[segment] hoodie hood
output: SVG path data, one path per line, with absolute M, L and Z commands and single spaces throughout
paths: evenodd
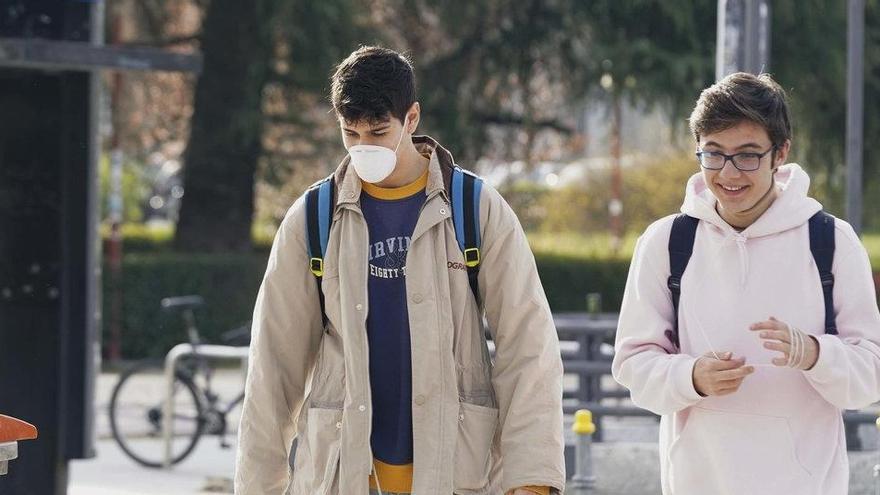
M 778 233 L 801 226 L 808 221 L 811 216 L 822 209 L 822 205 L 817 201 L 807 196 L 810 183 L 810 177 L 798 164 L 790 163 L 779 167 L 775 175 L 775 183 L 779 190 L 777 197 L 767 210 L 751 225 L 738 234 L 746 238 L 754 238 Z M 716 211 L 717 199 L 706 184 L 702 173 L 698 172 L 691 177 L 687 183 L 685 199 L 681 208 L 681 212 L 709 223 L 726 232 L 736 232 Z
M 739 232 L 722 219 L 716 210 L 717 199 L 706 184 L 702 173 L 698 172 L 689 179 L 681 212 L 712 225 L 724 236 L 715 246 L 717 256 L 731 242 L 735 243 L 740 266 L 740 284 L 745 286 L 750 267 L 749 254 L 746 244 L 749 239 L 777 234 L 806 224 L 811 216 L 822 209 L 822 205 L 817 201 L 807 196 L 810 180 L 806 172 L 798 165 L 793 163 L 781 166 L 776 173 L 774 179 L 779 190 L 776 198 L 767 210 L 751 225 Z

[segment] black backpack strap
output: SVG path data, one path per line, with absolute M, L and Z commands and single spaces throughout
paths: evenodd
M 309 259 L 309 269 L 316 278 L 323 325 L 327 324 L 324 295 L 322 289 L 322 281 L 324 273 L 324 262 L 333 214 L 334 180 L 332 176 L 309 188 L 306 194 L 306 234 Z
M 451 186 L 453 221 L 455 228 L 456 238 L 464 257 L 471 289 L 478 306 L 482 305 L 479 290 L 478 277 L 481 261 L 480 212 L 479 208 L 482 184 L 482 179 L 471 173 L 456 166 L 453 170 Z
M 670 274 L 667 284 L 672 296 L 674 324 L 672 329 L 665 332 L 667 337 L 676 349 L 680 349 L 680 343 L 678 329 L 678 314 L 682 277 L 692 255 L 698 219 L 682 213 L 674 219 L 670 235 L 668 247 L 670 266 Z
M 832 270 L 835 248 L 835 225 L 833 216 L 821 210 L 809 218 L 809 231 L 810 249 L 816 264 L 819 274 L 823 292 L 825 311 L 825 334 L 837 335 L 836 320 L 833 301 L 834 276 Z

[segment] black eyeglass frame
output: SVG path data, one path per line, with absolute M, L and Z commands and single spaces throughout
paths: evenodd
M 761 160 L 769 153 L 773 152 L 778 148 L 777 145 L 773 145 L 768 150 L 762 153 L 750 152 L 743 152 L 730 155 L 715 151 L 706 151 L 700 150 L 695 153 L 695 155 L 700 166 L 708 170 L 722 170 L 728 161 L 732 163 L 734 167 L 741 171 L 746 172 L 754 171 L 760 168 Z M 742 156 L 745 155 L 749 155 L 757 158 L 757 165 L 753 168 L 744 168 L 737 164 L 736 157 Z M 708 167 L 704 165 L 704 155 L 713 155 L 725 157 L 720 167 Z

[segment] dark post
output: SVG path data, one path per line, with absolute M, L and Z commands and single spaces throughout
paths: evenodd
M 768 0 L 718 0 L 716 71 L 716 81 L 732 73 L 742 71 L 756 74 L 769 70 L 770 50 L 770 6 Z
M 200 55 L 173 53 L 149 47 L 103 47 L 103 0 L 0 0 L 0 412 L 28 421 L 40 431 L 40 438 L 23 444 L 17 454 L 16 469 L 0 479 L 0 492 L 4 495 L 54 495 L 66 493 L 68 460 L 94 457 L 94 382 L 97 371 L 100 319 L 100 249 L 98 231 L 97 165 L 100 152 L 98 125 L 101 68 L 121 70 L 161 70 L 199 72 L 202 64 Z
M 847 70 L 847 111 L 846 144 L 847 180 L 846 201 L 846 219 L 852 226 L 857 234 L 861 234 L 862 224 L 863 126 L 864 60 L 864 0 L 849 0 L 848 5 Z
M 0 480 L 0 494 L 50 495 L 67 493 L 68 459 L 93 457 L 93 390 L 96 365 L 97 312 L 96 173 L 94 165 L 92 78 L 89 72 L 45 71 L 2 66 L 0 70 L 0 190 L 0 384 L 0 412 L 26 420 L 40 429 L 40 439 L 20 444 L 15 468 Z M 89 2 L 35 0 L 24 2 L 0 0 L 0 35 L 3 39 L 61 41 L 90 44 L 95 6 Z

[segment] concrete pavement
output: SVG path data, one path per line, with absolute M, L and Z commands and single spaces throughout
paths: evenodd
M 233 446 L 229 449 L 220 449 L 218 438 L 211 436 L 203 437 L 196 449 L 186 460 L 169 470 L 148 469 L 140 466 L 126 456 L 111 437 L 107 417 L 107 404 L 117 377 L 112 374 L 102 374 L 98 381 L 97 458 L 71 462 L 69 495 L 179 495 L 230 494 L 235 452 L 234 430 L 238 422 L 238 410 L 234 411 L 229 420 L 232 431 L 228 439 Z M 597 486 L 593 495 L 659 495 L 659 464 L 656 440 L 657 436 L 657 421 L 653 418 L 605 418 L 603 424 L 606 442 L 594 445 L 595 470 L 597 477 Z M 873 427 L 865 424 L 860 432 L 864 443 L 871 451 L 850 453 L 851 475 L 850 495 L 874 495 L 873 466 L 878 463 L 877 432 Z M 216 388 L 223 396 L 234 396 L 242 385 L 242 374 L 234 370 L 224 370 L 217 377 Z

